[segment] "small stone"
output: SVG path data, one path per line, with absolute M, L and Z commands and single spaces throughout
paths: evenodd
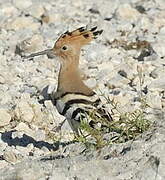
M 8 166 L 9 164 L 4 160 L 0 160 L 0 169 L 2 169 Z
M 15 130 L 24 132 L 26 134 L 30 136 L 34 136 L 34 134 L 33 130 L 28 127 L 28 125 L 24 124 L 26 123 L 20 122 L 15 128 Z
M 4 84 L 5 82 L 5 78 L 4 77 L 0 75 L 0 84 Z
M 35 133 L 35 139 L 37 139 L 37 141 L 45 141 L 45 131 L 43 130 L 38 129 Z
M 12 101 L 12 97 L 11 94 L 7 91 L 3 92 L 5 91 L 0 91 L 0 101 L 1 105 L 7 104 L 11 102 Z
M 27 145 L 27 147 L 29 150 L 29 152 L 33 150 L 34 146 L 31 142 L 30 144 Z
M 23 0 L 13 0 L 13 4 L 18 8 L 21 9 L 25 9 L 31 6 L 32 4 L 31 0 L 21 1 Z
M 19 48 L 19 51 L 22 51 L 28 53 L 37 51 L 41 51 L 40 50 L 43 45 L 43 38 L 42 36 L 37 34 L 38 35 L 34 35 L 30 38 L 24 40 L 16 46 L 18 47 L 16 48 Z
M 162 108 L 161 99 L 161 98 L 158 91 L 154 91 L 156 92 L 151 92 L 147 93 L 147 103 L 151 108 L 156 109 L 161 109 Z
M 2 7 L 1 5 L 1 14 L 2 14 L 7 17 L 11 17 L 16 14 L 18 13 L 17 7 L 16 9 L 12 4 L 8 3 L 4 4 L 6 3 L 3 3 L 4 6 Z
M 153 25 L 152 24 L 149 18 L 144 16 L 145 17 L 140 18 L 139 22 L 139 26 L 143 29 L 145 30 L 146 29 L 151 29 L 149 28 Z
M 160 28 L 160 32 L 158 33 L 165 35 L 165 27 L 164 26 Z
M 152 90 L 153 91 L 164 91 L 165 89 L 165 80 L 161 77 L 159 78 L 158 78 L 153 81 L 148 85 L 148 89 Z
M 34 150 L 34 156 L 40 156 L 44 154 L 44 151 L 41 149 L 35 147 Z
M 0 109 L 0 127 L 2 127 L 9 124 L 11 120 L 11 116 L 10 115 L 7 111 L 6 109 Z
M 24 156 L 28 155 L 30 151 L 29 148 L 21 146 L 17 145 L 19 146 L 16 146 L 16 150 L 22 155 Z
M 95 78 L 89 78 L 91 79 L 87 79 L 85 82 L 86 85 L 93 89 L 94 88 L 95 88 L 97 83 Z
M 165 57 L 165 48 L 163 40 L 162 42 L 159 42 L 152 45 L 152 46 L 154 50 L 158 55 L 160 57 Z M 164 38 L 164 34 L 163 37 L 161 38 Z
M 34 5 L 29 8 L 28 9 L 28 13 L 32 16 L 38 19 L 42 18 L 41 17 L 45 12 L 44 7 L 39 3 L 34 3 Z
M 140 15 L 140 14 L 137 10 L 133 8 L 128 4 L 124 4 L 120 5 L 117 11 L 118 15 L 121 17 L 119 18 L 122 18 L 126 20 L 136 20 Z
M 46 114 L 47 120 L 49 119 L 49 121 L 54 123 L 54 126 L 58 127 L 59 126 L 61 122 L 64 122 L 62 121 L 66 118 L 62 116 L 61 116 L 54 105 L 52 103 L 49 99 L 49 101 L 46 100 L 44 103 L 49 113 L 50 111 L 51 113 Z
M 35 23 L 32 18 L 22 17 L 17 17 L 16 19 L 11 22 L 8 23 L 7 26 L 8 29 L 14 29 L 16 31 L 26 28 L 30 29 L 34 31 L 38 30 L 38 29 L 40 25 L 39 23 Z
M 57 24 L 61 24 L 60 23 L 62 19 L 62 14 L 58 13 L 59 12 L 53 13 L 55 12 L 50 12 L 49 15 L 49 23 L 52 23 L 56 22 Z
M 16 131 L 12 133 L 12 139 L 19 138 L 23 138 L 23 134 L 25 133 L 22 132 Z
M 46 153 L 50 153 L 49 149 L 46 147 L 44 146 L 40 149 Z
M 164 5 L 164 0 L 155 0 L 156 4 L 158 4 L 159 8 L 164 10 L 165 6 Z
M 163 77 L 165 71 L 165 67 L 158 67 L 154 69 L 150 74 L 151 77 L 154 78 L 154 79 Z
M 11 151 L 5 151 L 3 155 L 4 160 L 6 160 L 6 161 L 11 163 L 15 163 L 19 160 L 21 159 L 21 155 L 19 155 Z
M 21 100 L 17 105 L 15 111 L 16 116 L 17 118 L 23 120 L 21 121 L 30 122 L 34 119 L 34 112 L 32 108 L 29 103 L 23 100 Z
M 108 87 L 113 89 L 114 88 L 120 88 L 121 86 L 121 88 L 125 85 L 126 85 L 131 81 L 127 79 L 118 74 L 116 76 L 107 82 L 107 85 Z

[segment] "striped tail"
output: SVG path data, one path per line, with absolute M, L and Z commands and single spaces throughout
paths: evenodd
M 79 134 L 79 128 L 81 120 L 86 118 L 88 117 L 87 121 L 92 128 L 94 128 L 96 123 L 100 123 L 101 125 L 106 126 L 106 123 L 102 122 L 99 122 L 103 119 L 105 119 L 106 122 L 108 122 L 112 121 L 112 117 L 111 117 L 110 113 L 107 112 L 101 104 L 101 100 L 100 99 L 94 92 L 90 95 L 87 96 L 87 95 L 80 93 L 72 93 L 66 92 L 68 93 L 65 93 L 55 97 L 52 97 L 52 100 L 58 111 L 61 115 L 65 116 L 69 123 L 73 131 L 77 134 Z M 94 112 L 95 118 L 96 116 L 95 120 L 89 118 Z

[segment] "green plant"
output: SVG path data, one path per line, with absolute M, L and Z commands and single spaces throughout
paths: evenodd
M 97 110 L 92 111 L 90 114 L 86 114 L 86 120 L 81 119 L 81 123 L 80 127 L 81 135 L 76 139 L 80 142 L 84 143 L 87 147 L 88 148 L 97 148 L 95 149 L 101 148 L 109 144 L 126 142 L 126 141 L 135 139 L 138 136 L 149 129 L 151 125 L 150 121 L 146 119 L 145 112 L 147 105 L 146 97 L 144 96 L 142 92 L 142 88 L 144 81 L 144 76 L 142 72 L 142 68 L 138 66 L 137 70 L 139 79 L 140 95 L 140 107 L 130 112 L 122 112 L 118 106 L 119 104 L 107 97 L 103 94 L 102 95 L 105 99 L 108 105 L 109 103 L 117 113 L 118 119 L 110 122 L 107 122 L 107 120 L 103 118 L 98 118 L 96 114 L 97 114 Z M 102 127 L 97 128 L 93 128 L 88 124 L 91 119 L 95 122 L 103 125 L 103 129 Z M 115 133 L 114 138 L 113 135 L 108 138 L 109 139 L 105 138 L 106 135 L 111 133 Z M 84 135 L 84 131 L 86 134 L 88 135 Z

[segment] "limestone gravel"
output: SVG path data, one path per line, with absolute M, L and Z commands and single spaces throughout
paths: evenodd
M 64 2 L 63 0 L 28 0 L 24 1 L 20 0 L 0 0 L 0 179 L 78 179 L 82 180 L 91 179 L 131 179 L 135 180 L 142 179 L 148 180 L 157 179 L 165 179 L 164 135 L 165 88 L 165 82 L 164 78 L 165 72 L 164 66 L 165 54 L 165 5 L 164 0 L 147 1 L 137 0 L 116 1 L 108 0 L 78 0 L 74 1 L 70 0 Z M 96 151 L 88 152 L 84 155 L 84 146 L 79 143 L 72 144 L 73 135 L 67 120 L 61 128 L 57 128 L 64 119 L 57 111 L 50 101 L 49 96 L 57 87 L 59 64 L 56 58 L 50 59 L 45 55 L 28 60 L 23 58 L 22 55 L 28 55 L 31 53 L 53 47 L 55 41 L 59 35 L 67 30 L 71 30 L 86 25 L 90 27 L 97 25 L 99 29 L 104 29 L 103 34 L 95 42 L 83 48 L 81 59 L 81 66 L 82 70 L 86 75 L 82 73 L 85 83 L 94 88 L 97 93 L 101 96 L 103 94 L 118 103 L 121 112 L 130 112 L 141 107 L 140 99 L 142 95 L 146 102 L 147 106 L 146 111 L 146 117 L 154 123 L 152 128 L 134 141 L 116 145 L 111 145 L 101 150 L 100 154 Z M 53 155 L 46 155 L 52 152 L 53 150 Z M 113 107 L 109 104 L 109 108 Z

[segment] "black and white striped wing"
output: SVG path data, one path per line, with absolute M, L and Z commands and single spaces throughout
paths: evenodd
M 112 118 L 108 112 L 101 106 L 101 102 L 99 97 L 94 93 L 93 95 L 89 96 L 83 95 L 85 94 L 75 93 L 65 93 L 54 100 L 54 104 L 61 115 L 65 116 L 69 123 L 73 131 L 77 132 L 78 134 L 78 129 L 80 124 L 80 120 L 83 118 L 88 117 L 85 115 L 89 115 L 95 112 L 95 117 L 96 115 L 98 119 L 106 118 L 105 119 L 111 122 Z M 90 119 L 88 119 L 90 125 L 94 127 L 95 122 Z

